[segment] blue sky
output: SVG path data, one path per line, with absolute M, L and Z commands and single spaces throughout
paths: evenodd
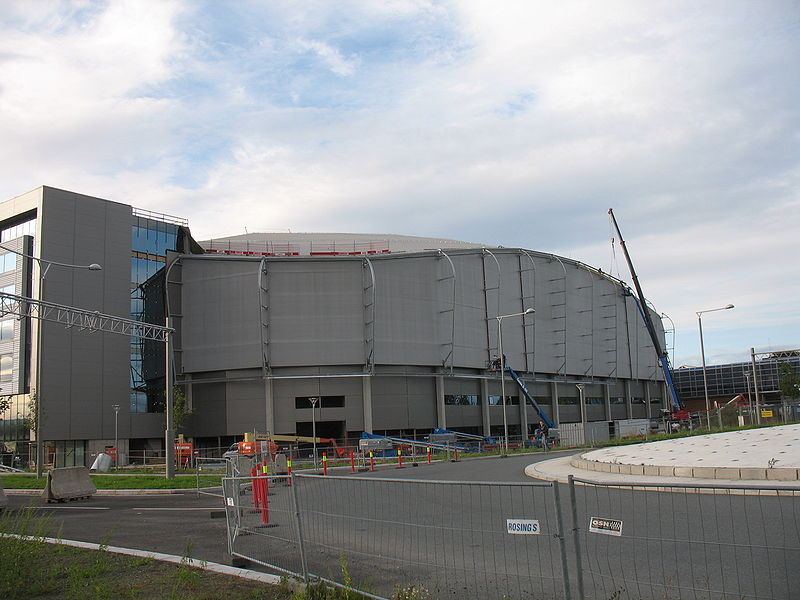
M 649 300 L 677 324 L 675 364 L 699 364 L 696 311 L 734 303 L 737 308 L 703 318 L 708 362 L 745 359 L 751 348 L 800 348 L 800 270 L 798 266 L 800 204 L 800 4 L 796 1 L 689 1 L 439 2 L 407 0 L 344 2 L 130 0 L 126 1 L 4 0 L 0 10 L 0 198 L 9 198 L 45 183 L 188 218 L 198 240 L 263 230 L 396 233 L 446 237 L 563 254 L 631 280 L 619 251 L 614 262 L 607 209 L 613 206 Z

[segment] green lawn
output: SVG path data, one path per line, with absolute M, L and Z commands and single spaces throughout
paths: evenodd
M 182 476 L 167 480 L 163 475 L 132 475 L 92 474 L 91 477 L 97 489 L 195 489 L 197 479 L 193 476 Z M 32 475 L 12 474 L 0 475 L 4 489 L 43 489 L 46 482 L 45 476 L 39 479 Z M 201 487 L 211 487 L 221 485 L 221 476 L 203 475 L 199 478 Z

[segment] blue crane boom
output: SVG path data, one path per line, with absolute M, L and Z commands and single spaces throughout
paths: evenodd
M 542 420 L 549 428 L 554 429 L 557 427 L 555 424 L 539 406 L 536 402 L 524 383 L 517 373 L 511 367 L 506 365 L 505 368 L 509 373 L 518 385 L 528 403 L 532 405 Z

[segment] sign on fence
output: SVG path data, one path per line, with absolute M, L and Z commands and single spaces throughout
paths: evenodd
M 621 536 L 622 524 L 622 520 L 618 520 L 595 517 L 590 517 L 589 531 L 595 533 L 617 536 Z
M 539 520 L 521 519 L 507 519 L 507 533 L 511 534 L 534 535 L 538 535 L 540 532 Z

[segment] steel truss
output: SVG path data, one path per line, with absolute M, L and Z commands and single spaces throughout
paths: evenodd
M 153 340 L 162 342 L 166 342 L 173 329 L 167 327 L 105 314 L 95 311 L 77 308 L 6 293 L 0 292 L 0 316 L 12 315 L 21 318 L 29 317 L 41 320 L 63 324 L 66 328 L 76 327 L 81 330 L 98 331 Z

